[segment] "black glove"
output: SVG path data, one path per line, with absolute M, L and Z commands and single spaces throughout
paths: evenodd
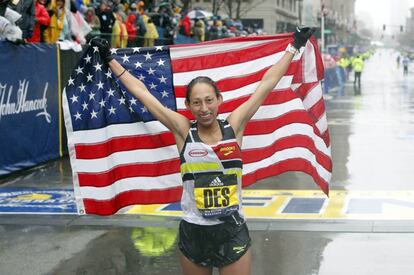
M 294 41 L 293 46 L 298 50 L 303 46 L 304 46 L 310 37 L 315 31 L 315 29 L 314 28 L 306 27 L 301 28 L 297 27 L 296 26 L 296 30 L 293 35 L 294 37 Z
M 99 37 L 94 37 L 96 38 L 91 39 L 90 44 L 93 47 L 98 47 L 99 53 L 102 59 L 107 63 L 109 63 L 113 58 L 111 55 L 110 50 L 110 46 L 108 41 Z

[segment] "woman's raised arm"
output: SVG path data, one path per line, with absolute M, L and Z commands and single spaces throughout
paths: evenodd
M 247 101 L 242 104 L 231 113 L 227 119 L 234 130 L 239 144 L 241 144 L 241 141 L 246 124 L 251 119 L 263 102 L 273 88 L 275 87 L 287 70 L 295 54 L 301 47 L 305 45 L 307 41 L 314 31 L 312 28 L 297 28 L 294 34 L 294 42 L 292 46 L 290 43 L 285 52 L 285 53 L 279 61 L 267 70 L 255 91 Z
M 191 124 L 188 119 L 184 116 L 163 106 L 159 100 L 150 93 L 144 83 L 131 74 L 111 56 L 109 43 L 105 40 L 100 38 L 95 38 L 90 41 L 91 46 L 98 47 L 100 55 L 103 59 L 110 67 L 112 71 L 132 95 L 140 101 L 148 110 L 151 114 L 170 130 L 173 132 L 178 146 L 180 148 L 181 143 L 183 144 Z

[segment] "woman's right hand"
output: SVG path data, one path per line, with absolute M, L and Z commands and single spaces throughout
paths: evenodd
M 102 59 L 107 63 L 109 63 L 113 58 L 110 52 L 110 46 L 108 41 L 104 39 L 99 37 L 95 37 L 90 41 L 90 45 L 93 47 L 97 47 L 99 51 L 99 53 Z

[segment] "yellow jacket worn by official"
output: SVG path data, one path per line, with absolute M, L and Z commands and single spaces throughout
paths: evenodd
M 357 72 L 362 72 L 364 67 L 364 62 L 362 58 L 358 56 L 359 57 L 354 58 L 352 61 L 352 66 L 354 71 Z

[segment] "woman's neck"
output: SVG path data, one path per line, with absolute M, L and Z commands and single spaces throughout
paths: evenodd
M 222 139 L 222 135 L 221 131 L 220 126 L 217 120 L 215 122 L 207 127 L 197 124 L 198 135 L 203 142 L 207 144 L 212 145 L 216 144 Z

